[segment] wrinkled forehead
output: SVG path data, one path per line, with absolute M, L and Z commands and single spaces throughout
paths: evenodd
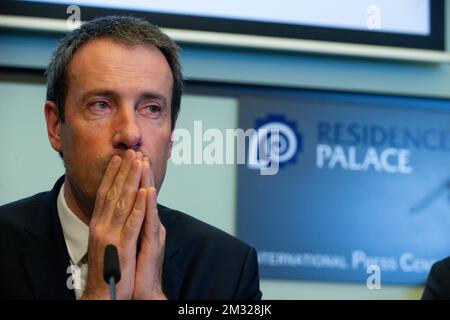
M 68 67 L 68 87 L 72 90 L 76 88 L 83 90 L 91 89 L 95 87 L 101 86 L 105 89 L 138 90 L 153 90 L 168 97 L 172 95 L 173 81 L 173 76 L 169 65 L 164 55 L 159 49 L 154 46 L 146 45 L 131 45 L 108 38 L 97 38 L 88 42 L 81 47 L 75 53 Z

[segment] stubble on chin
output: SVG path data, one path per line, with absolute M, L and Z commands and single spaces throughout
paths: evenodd
M 90 187 L 90 196 L 93 198 L 94 202 L 99 188 L 102 181 L 107 168 L 112 158 L 112 156 L 110 156 L 105 158 L 101 158 L 97 160 L 95 166 L 92 167 L 91 170 L 92 171 L 90 175 L 92 179 Z
M 81 167 L 76 170 L 71 169 L 71 165 L 66 163 L 66 173 L 72 186 L 72 188 L 78 201 L 82 201 L 86 205 L 91 207 L 95 204 L 96 196 L 104 175 L 112 157 L 113 156 L 105 158 L 99 158 L 94 160 L 92 164 L 85 167 Z

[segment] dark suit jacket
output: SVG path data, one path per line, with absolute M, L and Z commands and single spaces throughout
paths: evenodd
M 169 299 L 261 299 L 256 253 L 254 249 L 237 239 L 213 227 L 180 212 L 158 205 L 160 219 L 166 230 L 165 256 L 163 266 L 163 288 Z M 58 193 L 64 180 L 63 176 L 57 182 L 51 191 L 37 194 L 31 197 L 0 207 L 0 299 L 75 299 L 74 291 L 68 289 L 67 282 L 70 276 L 67 272 L 69 257 L 57 212 L 56 202 Z
M 446 259 L 436 262 L 432 267 L 429 274 L 424 292 L 422 298 L 422 299 L 426 300 L 439 299 L 450 299 L 450 257 L 446 258 Z

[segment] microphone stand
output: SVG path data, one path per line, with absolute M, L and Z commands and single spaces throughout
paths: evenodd
M 120 281 L 121 275 L 119 258 L 117 249 L 114 245 L 110 244 L 106 246 L 104 256 L 104 279 L 107 284 L 108 282 L 110 293 L 110 300 L 116 300 L 116 290 L 115 285 Z

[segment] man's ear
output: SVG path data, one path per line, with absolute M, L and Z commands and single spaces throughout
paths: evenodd
M 62 152 L 61 143 L 61 132 L 60 134 L 61 127 L 61 123 L 58 114 L 58 110 L 56 104 L 52 101 L 47 101 L 44 110 L 47 128 L 48 136 L 50 142 L 53 149 L 59 152 Z

